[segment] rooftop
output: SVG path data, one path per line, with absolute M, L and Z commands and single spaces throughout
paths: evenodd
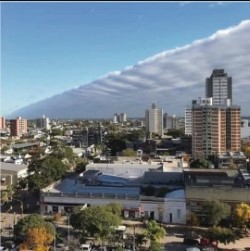
M 0 162 L 1 170 L 1 171 L 5 170 L 6 171 L 19 171 L 24 170 L 28 168 L 28 165 L 23 165 L 10 163 Z

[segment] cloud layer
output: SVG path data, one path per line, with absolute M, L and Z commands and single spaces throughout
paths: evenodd
M 183 47 L 163 52 L 147 59 L 139 62 L 136 65 L 127 67 L 123 71 L 113 72 L 92 82 L 41 101 L 23 108 L 11 114 L 12 117 L 17 116 L 21 116 L 27 118 L 34 118 L 39 117 L 43 114 L 51 118 L 105 118 L 110 117 L 117 112 L 125 112 L 130 117 L 143 117 L 145 109 L 151 106 L 151 102 L 157 102 L 158 106 L 163 108 L 166 113 L 183 115 L 185 107 L 190 104 L 192 99 L 205 96 L 205 78 L 211 75 L 212 70 L 216 68 L 223 68 L 233 79 L 233 103 L 241 106 L 242 110 L 242 114 L 249 115 L 250 97 L 249 99 L 250 87 L 250 19 L 242 22 L 237 26 L 219 31 L 207 38 L 195 41 L 191 44 L 187 45 Z

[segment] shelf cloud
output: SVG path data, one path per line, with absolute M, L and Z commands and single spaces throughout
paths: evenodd
M 250 89 L 250 20 L 244 20 L 239 25 L 218 31 L 209 37 L 194 42 L 185 46 L 162 52 L 158 54 L 139 62 L 132 66 L 128 66 L 123 70 L 110 73 L 92 82 L 27 106 L 14 112 L 10 116 L 21 116 L 25 118 L 34 118 L 39 117 L 43 114 L 51 118 L 100 118 L 111 117 L 115 113 L 125 112 L 130 117 L 144 116 L 144 111 L 154 102 L 166 112 L 172 114 L 183 115 L 185 107 L 191 103 L 191 100 L 205 95 L 205 78 L 211 75 L 213 69 L 217 68 L 224 69 L 233 79 L 233 103 L 241 106 L 242 114 L 249 115 L 249 109 L 250 101 L 249 97 Z

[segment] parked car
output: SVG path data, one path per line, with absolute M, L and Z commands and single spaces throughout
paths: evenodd
M 88 244 L 81 244 L 79 249 L 77 250 L 80 251 L 91 251 L 91 246 Z
M 189 237 L 184 237 L 183 242 L 184 244 L 191 245 L 195 245 L 193 246 L 198 245 L 199 245 L 199 241 L 197 239 Z

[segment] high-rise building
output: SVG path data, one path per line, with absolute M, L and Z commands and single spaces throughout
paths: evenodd
M 21 117 L 16 118 L 18 119 L 10 120 L 10 126 L 11 136 L 22 136 L 22 135 L 27 133 L 27 121 L 26 119 L 22 119 Z
M 113 118 L 113 122 L 114 124 L 118 123 L 119 119 L 119 117 L 117 113 L 115 114 L 114 114 Z
M 6 129 L 6 121 L 4 117 L 0 117 L 0 130 Z
M 231 106 L 226 109 L 226 145 L 227 151 L 233 151 L 231 152 L 239 151 L 241 147 L 241 111 L 239 106 Z
M 206 79 L 206 98 L 212 98 L 213 100 L 213 105 L 218 106 L 230 106 L 232 103 L 232 77 L 228 77 L 226 72 L 225 74 L 224 69 L 214 69 L 210 77 Z
M 151 108 L 146 110 L 145 113 L 145 121 L 146 133 L 150 133 L 148 134 L 155 133 L 161 135 L 163 135 L 163 110 L 162 108 L 158 108 L 157 109 L 156 104 L 152 104 L 152 106 Z
M 207 100 L 207 102 L 198 102 L 192 105 L 192 155 L 194 159 L 201 158 L 206 158 L 217 153 L 226 152 L 226 109 L 221 107 L 212 105 L 210 100 Z
M 125 113 L 121 113 L 119 117 L 121 123 L 128 121 L 127 120 L 127 114 Z
M 38 128 L 49 130 L 50 128 L 50 122 L 49 118 L 45 117 L 45 115 L 43 115 L 42 118 L 37 119 L 36 122 Z
M 168 115 L 168 113 L 164 113 L 163 118 L 163 128 L 166 129 L 178 129 L 178 124 L 177 119 L 175 114 L 174 114 L 171 116 Z
M 192 135 L 192 109 L 191 107 L 187 107 L 185 110 L 185 135 Z
M 121 113 L 119 114 L 115 113 L 113 117 L 113 123 L 122 123 L 127 121 L 127 114 L 125 113 Z

